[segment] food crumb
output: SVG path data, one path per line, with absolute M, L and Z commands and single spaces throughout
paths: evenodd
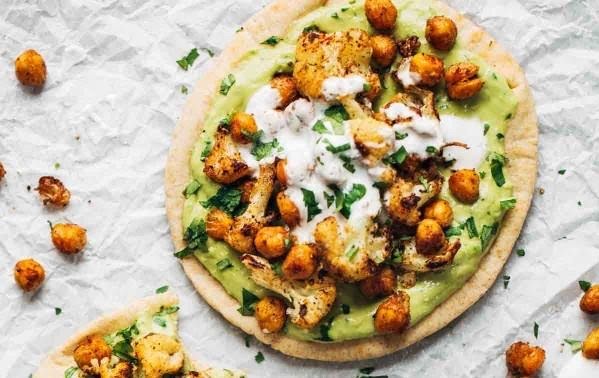
M 539 190 L 539 194 L 542 195 L 546 192 L 545 191 L 544 188 L 540 188 Z

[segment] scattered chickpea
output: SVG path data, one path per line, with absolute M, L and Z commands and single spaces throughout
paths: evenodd
M 391 267 L 385 266 L 376 274 L 360 282 L 359 287 L 362 294 L 368 298 L 384 297 L 393 293 L 397 287 L 397 275 Z
M 279 192 L 276 198 L 277 206 L 279 210 L 281 217 L 286 224 L 291 228 L 292 228 L 299 224 L 300 218 L 300 214 L 299 210 L 292 200 L 283 192 Z
M 216 208 L 212 208 L 208 214 L 206 218 L 206 231 L 208 235 L 212 238 L 216 240 L 223 240 L 231 228 L 233 224 L 233 218 L 223 211 Z
M 410 325 L 410 298 L 408 294 L 402 291 L 393 294 L 380 304 L 375 313 L 374 318 L 374 325 L 377 332 L 382 334 L 391 333 L 396 333 L 404 331 Z
M 6 172 L 2 163 L 0 161 L 0 182 L 3 179 L 6 173 Z
M 579 305 L 581 310 L 586 313 L 591 314 L 599 314 L 599 284 L 595 284 L 590 287 L 585 293 L 581 299 Z
M 371 25 L 376 29 L 384 31 L 388 31 L 393 29 L 395 25 L 398 13 L 397 9 L 393 3 L 389 0 L 366 0 L 364 5 L 366 17 Z
M 37 290 L 41 285 L 45 278 L 45 271 L 41 264 L 32 259 L 24 259 L 17 262 L 14 268 L 14 277 L 16 282 L 24 291 L 29 292 Z
M 296 84 L 294 78 L 290 75 L 278 75 L 271 79 L 270 83 L 271 87 L 277 89 L 280 96 L 280 100 L 278 108 L 282 109 L 286 108 L 289 104 L 298 99 L 299 95 Z
M 266 296 L 257 303 L 255 307 L 255 316 L 258 322 L 258 324 L 261 330 L 266 333 L 276 333 L 283 329 L 286 321 L 286 306 L 283 300 L 276 297 Z
M 98 364 L 103 358 L 110 358 L 112 353 L 111 349 L 104 339 L 98 335 L 88 336 L 77 345 L 73 352 L 73 357 L 78 367 L 85 372 L 91 372 L 92 366 L 92 360 L 97 360 Z
M 455 198 L 464 203 L 471 204 L 477 201 L 479 197 L 479 193 L 480 179 L 478 173 L 473 169 L 463 169 L 455 172 L 451 175 L 448 182 L 450 191 Z
M 77 254 L 83 250 L 87 242 L 86 230 L 83 228 L 75 224 L 56 224 L 51 226 L 51 236 L 54 246 L 61 252 L 65 254 Z
M 317 257 L 315 248 L 313 246 L 305 244 L 299 244 L 293 246 L 284 260 L 281 268 L 284 276 L 289 279 L 294 280 L 305 280 L 312 276 L 316 270 L 317 266 Z
M 479 67 L 473 63 L 465 62 L 452 65 L 444 73 L 448 97 L 454 100 L 464 100 L 472 97 L 479 93 L 485 83 L 478 77 Z
M 232 117 L 231 121 L 230 130 L 232 139 L 236 142 L 242 144 L 247 144 L 251 142 L 250 138 L 247 137 L 250 135 L 255 134 L 258 130 L 256 123 L 252 115 L 242 112 L 238 112 Z
M 268 259 L 280 257 L 287 252 L 290 241 L 289 236 L 289 232 L 284 227 L 276 226 L 271 227 L 262 227 L 257 233 L 254 240 L 254 244 L 258 252 Z
M 424 219 L 418 224 L 415 239 L 416 249 L 419 253 L 426 254 L 434 254 L 444 247 L 446 240 L 442 227 L 434 219 Z
M 286 160 L 280 160 L 277 162 L 276 169 L 276 177 L 280 184 L 284 186 L 288 184 L 286 172 Z
M 37 190 L 42 201 L 45 206 L 49 204 L 58 207 L 63 207 L 69 204 L 70 198 L 70 192 L 59 179 L 57 179 L 51 176 L 44 176 L 39 179 L 38 184 Z
M 425 32 L 425 36 L 428 42 L 436 49 L 444 51 L 449 51 L 454 45 L 456 41 L 458 31 L 455 22 L 450 18 L 443 16 L 436 16 L 427 20 Z
M 374 59 L 375 63 L 384 68 L 390 66 L 394 61 L 397 55 L 397 46 L 395 42 L 391 37 L 384 35 L 375 35 L 370 38 L 371 44 L 373 50 L 372 57 Z
M 589 333 L 583 342 L 582 347 L 582 352 L 584 357 L 588 359 L 599 359 L 599 328 L 595 328 Z
M 29 49 L 20 54 L 15 61 L 15 73 L 20 83 L 26 86 L 37 87 L 42 87 L 46 81 L 47 71 L 45 62 L 42 56 L 36 50 Z
M 518 376 L 532 376 L 536 375 L 543 365 L 545 358 L 545 351 L 541 348 L 536 346 L 532 346 L 528 343 L 520 342 L 516 342 L 510 346 L 506 352 L 506 365 L 511 374 Z
M 410 67 L 410 71 L 420 74 L 422 84 L 428 87 L 432 87 L 438 84 L 442 79 L 444 71 L 444 64 L 442 60 L 435 56 L 423 53 L 418 53 L 411 58 Z
M 448 201 L 441 199 L 436 199 L 431 202 L 425 207 L 424 212 L 424 218 L 429 219 L 435 220 L 442 228 L 447 228 L 452 224 L 453 220 L 453 211 Z

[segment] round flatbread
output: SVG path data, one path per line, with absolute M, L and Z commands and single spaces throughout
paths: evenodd
M 470 280 L 422 321 L 401 334 L 394 334 L 334 343 L 323 343 L 299 341 L 284 335 L 262 333 L 254 317 L 242 316 L 237 310 L 239 305 L 193 256 L 182 260 L 184 271 L 203 298 L 230 322 L 261 341 L 286 354 L 301 358 L 329 361 L 353 361 L 379 357 L 406 347 L 428 336 L 444 327 L 476 302 L 493 284 L 507 259 L 519 235 L 528 211 L 534 191 L 537 167 L 537 150 L 538 132 L 533 97 L 522 70 L 514 58 L 487 33 L 458 12 L 442 2 L 434 1 L 440 13 L 452 18 L 458 26 L 460 42 L 469 50 L 475 52 L 499 73 L 505 77 L 518 102 L 518 107 L 509 124 L 505 138 L 506 155 L 509 159 L 507 172 L 513 185 L 513 194 L 517 201 L 517 206 L 506 214 L 494 244 L 483 259 L 477 271 Z M 174 133 L 165 173 L 167 213 L 174 245 L 179 250 L 185 246 L 182 236 L 182 212 L 185 199 L 181 194 L 191 178 L 189 164 L 192 147 L 201 135 L 203 121 L 222 79 L 234 68 L 237 61 L 249 51 L 259 46 L 260 42 L 273 35 L 284 35 L 289 24 L 304 15 L 324 5 L 343 4 L 347 1 L 298 0 L 294 1 L 278 0 L 250 19 L 199 81 L 189 98 Z

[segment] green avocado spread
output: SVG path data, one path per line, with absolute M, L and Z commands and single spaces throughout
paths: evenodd
M 462 46 L 459 39 L 453 49 L 447 53 L 432 50 L 427 44 L 424 35 L 426 19 L 439 14 L 427 0 L 393 0 L 399 11 L 395 35 L 398 40 L 414 35 L 418 36 L 422 44 L 421 52 L 433 53 L 443 58 L 446 66 L 463 61 L 471 61 L 480 67 L 479 76 L 486 82 L 481 92 L 472 99 L 459 102 L 449 100 L 440 85 L 436 90 L 437 109 L 441 115 L 474 116 L 485 123 L 487 156 L 477 170 L 481 174 L 480 198 L 474 205 L 466 205 L 456 201 L 449 193 L 446 179 L 440 197 L 449 201 L 454 211 L 453 238 L 459 237 L 462 245 L 451 266 L 442 271 L 418 274 L 416 286 L 406 290 L 410 297 L 411 326 L 418 323 L 456 291 L 475 273 L 484 254 L 491 244 L 512 196 L 512 188 L 509 180 L 499 187 L 494 178 L 494 171 L 501 168 L 504 151 L 503 137 L 508 121 L 516 110 L 517 102 L 506 80 L 494 71 L 489 64 Z M 204 123 L 203 137 L 195 144 L 190 162 L 193 179 L 201 185 L 200 189 L 186 198 L 183 214 L 183 225 L 186 229 L 194 220 L 204 219 L 208 211 L 200 203 L 215 194 L 219 186 L 204 175 L 202 154 L 207 144 L 211 141 L 221 119 L 233 112 L 243 110 L 251 95 L 270 80 L 275 73 L 290 72 L 292 68 L 296 41 L 306 27 L 315 26 L 326 32 L 342 31 L 352 28 L 360 28 L 372 34 L 373 30 L 366 19 L 362 1 L 350 1 L 346 5 L 321 7 L 291 24 L 288 34 L 274 45 L 264 44 L 243 57 L 231 73 L 236 80 L 226 95 L 217 93 Z M 370 337 L 376 334 L 372 317 L 380 301 L 366 299 L 354 285 L 339 283 L 337 297 L 334 307 L 320 325 L 310 330 L 305 330 L 288 323 L 283 332 L 294 339 L 331 342 Z M 241 303 L 243 288 L 261 298 L 269 292 L 252 281 L 248 272 L 239 259 L 240 255 L 223 242 L 209 239 L 205 246 L 195 251 L 194 255 L 231 296 Z M 384 91 L 375 107 L 394 95 L 398 90 L 393 81 L 387 77 Z M 228 268 L 222 269 L 222 260 L 228 260 Z M 446 169 L 443 174 L 447 179 L 451 173 Z

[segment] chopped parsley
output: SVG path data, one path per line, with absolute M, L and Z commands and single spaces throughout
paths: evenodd
M 54 164 L 54 168 L 57 169 L 59 169 L 61 167 L 60 163 L 56 162 Z
M 122 340 L 114 345 L 112 349 L 112 354 L 113 354 L 121 359 L 132 363 L 137 364 L 137 359 L 132 355 L 133 349 L 130 344 L 130 340 Z
M 398 166 L 402 164 L 404 162 L 408 155 L 407 151 L 403 145 L 399 149 L 392 154 L 386 157 L 382 160 L 384 164 Z
M 401 140 L 405 139 L 408 135 L 407 133 L 403 133 L 401 132 L 395 131 L 395 139 L 397 140 Z
M 234 75 L 230 74 L 228 74 L 221 82 L 219 92 L 222 95 L 226 96 L 229 92 L 233 85 L 235 84 L 236 80 Z
M 204 149 L 202 150 L 201 157 L 202 159 L 200 160 L 204 161 L 207 156 L 211 153 L 212 149 L 212 141 L 208 140 L 205 143 Z
M 503 275 L 503 281 L 504 289 L 507 289 L 508 286 L 511 278 L 509 275 Z
M 338 13 L 336 12 L 332 14 L 331 17 L 331 18 L 338 19 L 340 18 Z
M 460 227 L 449 227 L 445 232 L 446 237 L 456 236 L 460 236 L 462 232 L 462 228 Z
M 517 200 L 516 199 L 516 198 L 511 197 L 513 198 L 503 199 L 505 200 L 500 200 L 500 206 L 501 210 L 507 210 L 515 208 Z
M 272 269 L 278 276 L 282 276 L 282 262 L 280 261 L 275 261 L 270 263 Z
M 323 192 L 323 194 L 327 202 L 327 208 L 329 207 L 333 204 L 335 204 L 335 209 L 339 211 L 342 208 L 344 199 L 343 193 L 338 189 L 335 187 L 336 188 L 332 188 L 332 189 L 334 193 L 333 194 L 329 194 L 325 192 Z
M 539 326 L 537 322 L 534 322 L 533 331 L 533 335 L 534 333 L 535 338 L 538 338 L 539 328 Z
M 341 105 L 334 105 L 325 110 L 325 115 L 330 118 L 340 123 L 344 121 L 349 120 L 349 115 L 345 108 Z
M 358 184 L 354 183 L 350 191 L 344 195 L 343 200 L 343 204 L 340 210 L 341 214 L 346 218 L 349 218 L 351 214 L 351 206 L 365 196 L 366 192 L 366 187 L 362 184 Z
M 254 143 L 254 144 L 250 152 L 259 161 L 271 155 L 274 149 L 276 149 L 280 147 L 278 140 L 276 138 L 269 142 L 262 141 L 263 131 L 261 130 L 255 133 L 251 134 L 244 135 L 249 139 Z
M 506 163 L 506 159 L 502 154 L 493 153 L 491 159 L 491 164 L 490 162 L 492 176 L 497 186 L 501 187 L 506 183 L 505 178 L 503 172 L 503 168 Z
M 470 238 L 478 237 L 479 236 L 475 221 L 473 217 L 471 216 L 463 223 L 461 227 L 466 229 Z
M 567 169 L 562 169 L 558 171 L 558 174 L 563 175 L 565 174 L 566 170 Z
M 498 228 L 498 224 L 497 222 L 490 226 L 484 224 L 481 230 L 480 237 L 482 250 L 485 250 L 496 233 Z
M 354 173 L 355 171 L 355 167 L 351 161 L 351 159 L 349 156 L 342 154 L 340 154 L 339 157 L 343 162 L 343 167 L 351 173 Z
M 208 238 L 206 231 L 206 227 L 205 222 L 203 219 L 198 220 L 196 219 L 188 226 L 184 233 L 183 238 L 187 243 L 187 245 L 184 249 L 180 251 L 175 253 L 174 256 L 178 258 L 183 258 L 192 254 L 196 250 L 205 245 Z
M 307 189 L 301 188 L 304 203 L 307 209 L 308 217 L 308 221 L 311 221 L 314 217 L 322 212 L 322 211 L 319 207 L 315 197 L 314 192 Z
M 319 120 L 313 125 L 312 130 L 320 134 L 330 134 L 330 132 L 322 120 Z
M 196 180 L 195 179 L 189 183 L 186 187 L 183 192 L 183 195 L 187 198 L 197 193 L 197 191 L 201 188 L 201 184 Z
M 181 86 L 180 90 L 182 94 L 186 94 L 188 93 L 188 89 L 185 85 L 181 85 Z
M 426 152 L 430 154 L 436 154 L 438 153 L 438 149 L 436 147 L 432 146 L 427 146 L 426 148 Z
M 251 347 L 250 346 L 250 342 L 251 336 L 246 334 L 244 337 L 244 343 L 247 348 Z
M 500 139 L 504 139 L 504 134 L 501 133 L 497 133 L 496 135 L 497 139 L 502 140 Z
M 166 306 L 168 307 L 161 306 L 160 310 L 156 314 L 156 316 L 162 316 L 171 314 L 175 313 L 179 311 L 179 307 L 177 306 Z
M 490 128 L 490 125 L 487 123 L 485 123 L 484 126 L 484 134 L 485 136 L 488 132 Z
M 262 352 L 258 352 L 255 357 L 255 361 L 258 363 L 262 363 L 265 359 L 264 354 L 263 356 Z
M 582 280 L 580 280 L 579 282 L 578 280 L 579 286 L 584 292 L 585 292 L 589 290 L 591 286 L 592 286 L 590 282 Z
M 314 25 L 310 25 L 304 28 L 303 31 L 304 35 L 306 33 L 315 32 L 319 32 L 321 31 L 319 27 L 318 26 L 313 24 Z
M 391 262 L 395 264 L 401 264 L 403 260 L 404 249 L 403 248 L 397 248 L 393 249 L 391 256 Z
M 217 262 L 216 266 L 219 271 L 223 271 L 233 266 L 233 265 L 228 258 L 226 258 Z
M 518 249 L 516 252 L 519 257 L 521 257 L 525 256 L 526 253 L 524 249 Z
M 259 299 L 256 295 L 244 288 L 242 290 L 242 302 L 241 307 L 237 310 L 244 316 L 250 316 L 254 314 L 254 309 L 255 303 L 259 301 Z
M 325 139 L 323 143 L 327 144 L 326 150 L 334 154 L 347 151 L 351 149 L 351 145 L 348 143 L 343 144 L 338 146 L 333 146 L 331 142 L 327 139 Z
M 187 71 L 189 67 L 191 67 L 199 55 L 197 48 L 194 48 L 190 50 L 190 51 L 187 55 L 176 61 L 179 66 L 184 70 Z
M 333 318 L 330 319 L 322 323 L 319 328 L 320 337 L 316 338 L 316 340 L 323 341 L 333 341 L 331 337 L 329 336 L 329 332 Z
M 353 260 L 359 250 L 359 247 L 352 245 L 345 253 L 346 256 L 350 261 L 354 261 Z
M 374 187 L 378 189 L 383 191 L 387 189 L 389 185 L 389 184 L 383 181 L 377 181 L 373 184 L 373 188 Z
M 568 339 L 564 339 L 564 342 L 570 345 L 572 354 L 573 353 L 576 353 L 582 349 L 582 341 L 578 340 Z
M 421 193 L 428 193 L 430 188 L 430 185 L 428 181 L 425 177 L 421 176 L 419 176 L 419 182 L 424 188 L 424 190 L 420 190 Z
M 479 173 L 480 179 L 484 179 L 486 176 L 486 172 L 484 171 L 480 171 Z
M 55 312 L 55 315 L 60 315 L 62 313 L 62 309 L 58 307 L 56 307 L 54 308 Z
M 261 43 L 261 44 L 266 45 L 275 46 L 283 39 L 276 36 L 272 36 L 270 37 Z
M 223 186 L 218 189 L 216 194 L 205 201 L 200 201 L 201 205 L 207 209 L 213 208 L 217 208 L 231 215 L 236 216 L 242 214 L 245 210 L 245 206 L 241 203 L 242 191 L 237 188 L 229 186 Z
M 165 321 L 162 317 L 156 316 L 153 318 L 153 322 L 161 327 L 165 328 L 167 324 L 166 319 Z
M 231 114 L 227 114 L 226 116 L 219 121 L 218 126 L 220 127 L 224 127 L 228 129 L 230 127 L 232 119 L 232 115 Z
M 155 290 L 155 293 L 158 294 L 164 293 L 168 291 L 169 287 L 170 286 L 165 285 L 165 286 L 160 287 Z
M 369 375 L 373 372 L 375 371 L 375 367 L 365 367 L 360 369 L 359 368 L 359 373 Z

